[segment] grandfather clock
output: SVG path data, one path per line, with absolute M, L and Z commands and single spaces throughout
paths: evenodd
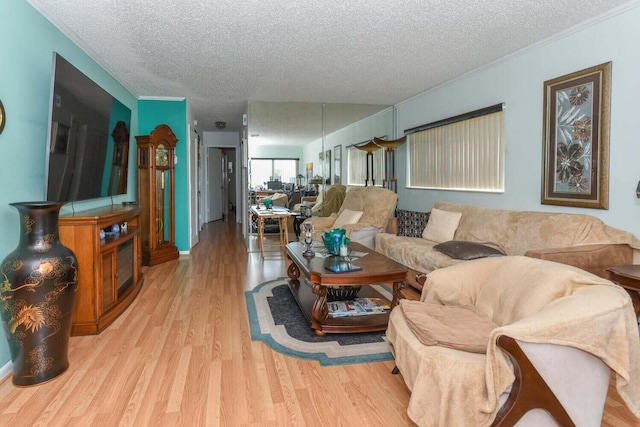
M 154 129 L 150 135 L 136 136 L 138 151 L 138 197 L 141 210 L 140 221 L 141 225 L 142 259 L 143 264 L 150 266 L 178 258 L 179 254 L 175 245 L 174 152 L 177 141 L 176 137 L 169 126 L 161 124 Z

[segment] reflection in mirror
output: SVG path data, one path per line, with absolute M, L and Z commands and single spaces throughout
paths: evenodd
M 282 186 L 290 183 L 290 192 L 285 192 L 288 197 L 288 207 L 292 208 L 304 198 L 313 198 L 333 184 L 339 184 L 347 186 L 364 185 L 364 181 L 360 182 L 347 172 L 354 166 L 358 170 L 365 170 L 364 158 L 361 166 L 348 164 L 352 160 L 350 153 L 360 150 L 351 149 L 356 145 L 370 140 L 375 137 L 387 138 L 394 134 L 393 107 L 380 105 L 303 103 L 287 102 L 249 102 L 248 141 L 248 155 L 249 159 L 247 196 L 249 206 L 274 191 L 274 182 L 280 182 Z M 328 216 L 329 213 L 316 209 L 314 214 Z
M 118 121 L 111 135 L 113 142 L 113 151 L 110 181 L 108 195 L 122 194 L 126 193 L 127 187 L 128 165 L 129 143 L 129 132 L 127 128 L 127 124 L 123 121 Z

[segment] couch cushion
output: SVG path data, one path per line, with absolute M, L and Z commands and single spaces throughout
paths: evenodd
M 438 345 L 463 351 L 478 353 L 486 353 L 490 333 L 498 326 L 478 309 L 471 305 L 453 305 L 449 306 L 415 301 L 401 300 L 400 304 L 409 327 L 421 343 L 425 345 Z
M 633 247 L 639 247 L 640 243 L 631 233 L 608 226 L 599 219 L 590 215 L 580 214 L 493 209 L 447 202 L 436 202 L 432 208 L 454 212 L 460 212 L 462 216 L 454 238 L 458 240 L 470 241 L 488 244 L 500 248 L 506 255 L 523 255 L 529 250 L 570 247 L 591 244 L 628 244 Z
M 422 237 L 422 234 L 427 224 L 430 213 L 428 212 L 422 212 L 398 209 L 396 212 L 398 232 L 397 233 L 398 236 L 416 237 Z
M 338 216 L 333 225 L 333 228 L 341 228 L 346 225 L 351 224 L 355 224 L 359 221 L 363 214 L 363 211 L 355 211 L 348 209 L 344 209 Z
M 380 233 L 376 236 L 375 247 L 376 251 L 402 264 L 411 269 L 421 272 L 427 273 L 435 269 L 453 265 L 465 261 L 452 258 L 440 252 L 433 250 L 434 242 L 425 239 L 400 236 L 394 234 L 384 233 Z
M 422 235 L 423 238 L 438 243 L 444 242 L 453 239 L 462 215 L 460 212 L 451 212 L 433 208 L 431 210 L 429 220 Z
M 465 241 L 451 240 L 450 241 L 444 242 L 434 246 L 433 248 L 438 251 L 453 258 L 463 260 L 470 260 L 489 256 L 504 255 L 504 253 L 496 248 L 478 243 Z

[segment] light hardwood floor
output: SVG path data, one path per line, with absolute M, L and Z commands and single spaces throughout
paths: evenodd
M 247 253 L 238 224 L 219 221 L 207 225 L 191 256 L 146 269 L 143 289 L 133 305 L 113 324 L 98 336 L 72 337 L 70 345 L 70 369 L 61 376 L 47 383 L 27 388 L 14 388 L 9 375 L 0 382 L 0 425 L 5 426 L 380 426 L 412 426 L 406 415 L 409 394 L 400 375 L 391 375 L 392 361 L 336 367 L 321 367 L 318 363 L 291 358 L 275 352 L 262 343 L 250 341 L 244 293 L 263 281 L 286 275 L 282 254 L 269 252 L 263 262 L 258 252 Z M 603 426 L 630 426 L 639 424 L 622 403 L 618 395 L 610 388 Z

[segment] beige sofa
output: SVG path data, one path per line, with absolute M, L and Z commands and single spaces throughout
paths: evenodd
M 637 326 L 630 299 L 623 289 L 606 280 L 572 266 L 521 256 L 507 256 L 480 259 L 437 270 L 429 274 L 420 302 L 404 300 L 391 311 L 387 335 L 399 370 L 411 393 L 408 409 L 408 416 L 420 426 L 487 426 L 492 424 L 500 408 L 501 425 L 540 426 L 556 425 L 550 414 L 563 425 L 600 426 L 611 370 L 614 375 L 617 390 L 625 403 L 636 416 L 640 416 L 640 347 Z M 426 318 L 420 315 L 429 308 L 470 306 L 492 324 L 480 338 L 480 344 L 485 343 L 483 351 L 477 351 L 478 336 L 452 334 L 450 330 L 463 331 L 476 323 L 449 319 L 450 328 L 434 328 L 434 324 L 447 324 L 446 316 Z M 498 346 L 502 336 L 518 344 L 504 353 Z M 424 329 L 429 337 L 440 335 L 447 343 L 426 343 Z M 517 370 L 509 362 L 505 354 L 516 354 L 519 346 L 527 357 L 510 358 Z M 537 374 L 544 380 L 530 387 Z M 465 349 L 475 340 L 475 352 Z M 530 362 L 533 369 L 523 371 Z M 513 382 L 512 395 L 507 399 Z
M 630 233 L 606 225 L 599 219 L 591 215 L 493 209 L 453 203 L 438 202 L 434 204 L 433 208 L 449 212 L 460 212 L 461 216 L 453 240 L 481 243 L 498 249 L 506 255 L 522 255 L 554 261 L 576 266 L 602 277 L 608 277 L 606 269 L 614 265 L 629 264 L 633 262 L 634 248 L 640 248 L 640 241 Z M 420 293 L 425 274 L 437 269 L 464 262 L 433 249 L 439 242 L 413 237 L 400 236 L 390 233 L 381 233 L 376 236 L 375 250 L 405 265 L 410 271 L 407 282 Z

